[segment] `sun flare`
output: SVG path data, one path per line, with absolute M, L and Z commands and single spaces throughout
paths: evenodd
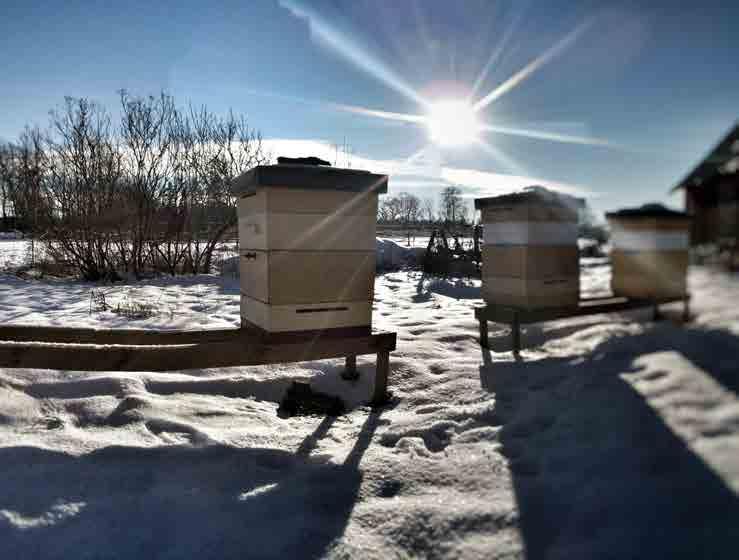
M 436 145 L 451 147 L 464 146 L 476 142 L 481 130 L 481 124 L 478 120 L 476 112 L 470 104 L 461 100 L 443 100 L 431 104 L 426 118 L 426 122 L 430 138 Z

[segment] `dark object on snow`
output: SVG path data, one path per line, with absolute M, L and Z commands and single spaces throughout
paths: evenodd
M 337 416 L 345 413 L 345 406 L 343 402 L 340 398 L 313 391 L 308 383 L 295 381 L 288 389 L 278 409 L 278 416 L 285 418 L 298 415 L 320 415 Z
M 289 157 L 281 156 L 278 159 L 278 164 L 283 165 L 289 164 L 292 165 L 301 165 L 324 166 L 331 166 L 330 162 L 327 161 L 314 156 L 308 157 L 293 158 Z
M 482 237 L 482 228 L 478 225 L 472 228 L 473 237 L 472 242 L 460 242 L 458 232 L 442 227 L 433 229 L 429 241 L 423 261 L 423 269 L 424 273 L 458 276 L 479 276 L 481 264 L 480 242 Z

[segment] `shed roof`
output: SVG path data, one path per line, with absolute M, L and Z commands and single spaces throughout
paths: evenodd
M 702 162 L 697 166 L 670 191 L 672 192 L 684 188 L 698 187 L 708 182 L 716 176 L 735 173 L 739 172 L 739 122 L 737 122 L 729 133 L 719 142 Z
M 286 164 L 257 166 L 241 174 L 234 182 L 231 188 L 233 195 L 244 196 L 255 193 L 258 187 L 275 187 L 301 189 L 334 190 L 350 192 L 361 192 L 386 193 L 388 186 L 388 175 L 375 174 L 362 170 L 337 168 L 320 165 Z

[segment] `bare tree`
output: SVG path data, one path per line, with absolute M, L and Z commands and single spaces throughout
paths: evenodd
M 400 215 L 400 201 L 398 197 L 392 196 L 386 196 L 382 198 L 378 207 L 378 221 L 386 223 L 394 222 L 398 220 Z
M 230 191 L 231 182 L 245 169 L 268 162 L 271 156 L 264 151 L 260 134 L 249 127 L 245 119 L 230 112 L 226 117 L 218 117 L 203 107 L 196 109 L 191 106 L 187 112 L 178 112 L 176 122 L 176 135 L 180 156 L 178 160 L 179 174 L 184 177 L 187 187 L 185 200 L 188 207 L 187 222 L 190 238 L 185 259 L 190 270 L 195 273 L 210 270 L 214 250 L 227 231 L 235 226 L 237 221 L 236 202 Z
M 447 223 L 453 225 L 462 224 L 466 223 L 468 210 L 461 195 L 462 191 L 458 186 L 449 186 L 444 188 L 441 194 L 441 218 Z
M 413 225 L 417 224 L 421 217 L 421 201 L 417 196 L 403 192 L 398 197 L 399 201 L 400 219 L 403 225 L 406 227 L 407 243 L 410 247 L 412 237 L 415 237 L 412 227 Z
M 147 264 L 155 265 L 156 257 L 160 252 L 160 238 L 157 228 L 164 200 L 170 192 L 170 180 L 173 162 L 171 126 L 175 110 L 172 98 L 164 93 L 157 97 L 133 97 L 124 90 L 120 90 L 121 110 L 120 134 L 122 143 L 122 165 L 126 195 L 118 232 L 117 243 L 123 267 L 139 278 Z
M 45 182 L 48 204 L 36 202 L 36 210 L 44 209 L 49 235 L 47 250 L 58 261 L 68 262 L 77 268 L 86 280 L 118 279 L 119 262 L 112 248 L 120 204 L 121 153 L 113 132 L 109 115 L 103 108 L 85 98 L 77 99 L 67 97 L 62 108 L 51 113 L 52 130 L 46 140 L 48 153 Z
M 11 146 L 8 144 L 1 144 L 0 149 L 0 215 L 4 221 L 8 218 L 10 207 L 9 195 L 11 190 L 12 174 L 14 169 Z
M 436 212 L 434 200 L 430 197 L 423 198 L 422 205 L 421 212 L 423 219 L 431 223 L 435 221 L 436 216 Z
M 124 272 L 139 277 L 146 272 L 165 270 L 170 273 L 210 271 L 215 248 L 237 222 L 236 201 L 230 191 L 231 182 L 242 172 L 271 158 L 263 149 L 260 134 L 249 127 L 244 119 L 230 112 L 225 116 L 217 116 L 205 107 L 178 109 L 170 95 L 135 97 L 121 90 L 121 124 L 114 126 L 106 109 L 86 99 L 66 98 L 63 105 L 51 113 L 49 132 L 27 128 L 17 143 L 0 146 L 0 181 L 3 217 L 9 210 L 37 237 L 44 235 L 49 256 L 73 267 L 86 279 L 117 278 Z

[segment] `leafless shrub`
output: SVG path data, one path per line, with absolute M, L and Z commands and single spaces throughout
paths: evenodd
M 172 97 L 163 93 L 156 97 L 135 97 L 121 90 L 121 124 L 114 125 L 106 109 L 87 99 L 66 98 L 62 107 L 52 112 L 48 131 L 26 129 L 17 143 L 0 146 L 0 180 L 3 214 L 11 209 L 34 239 L 42 239 L 46 253 L 53 261 L 71 266 L 86 280 L 116 280 L 127 274 L 137 278 L 162 271 L 170 274 L 211 272 L 216 248 L 236 225 L 236 202 L 229 192 L 232 180 L 244 170 L 268 161 L 259 133 L 250 128 L 244 118 L 230 113 L 220 117 L 204 107 L 177 108 Z

